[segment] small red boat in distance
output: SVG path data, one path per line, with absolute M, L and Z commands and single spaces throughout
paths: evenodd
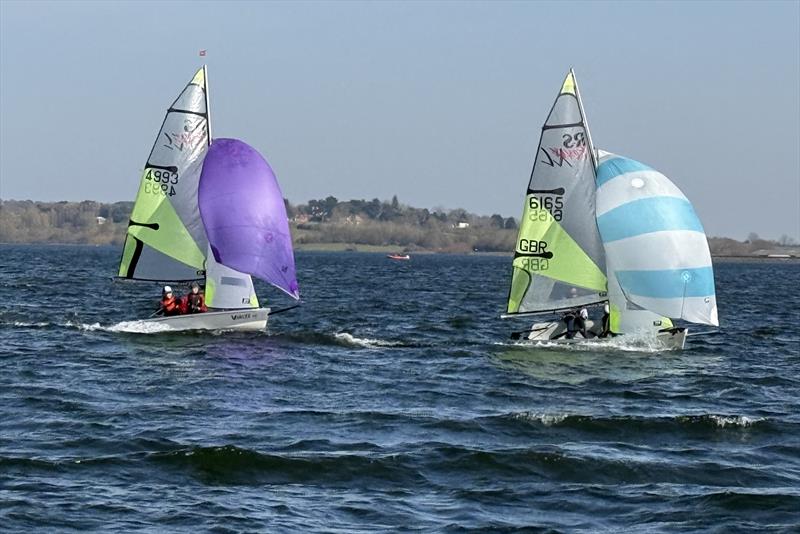
M 394 260 L 411 260 L 410 255 L 406 254 L 389 254 L 388 253 L 387 258 Z

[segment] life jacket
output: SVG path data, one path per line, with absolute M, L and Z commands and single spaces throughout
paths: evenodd
M 164 296 L 161 301 L 161 307 L 164 311 L 165 315 L 169 315 L 178 313 L 179 309 L 178 308 L 179 305 L 174 296 L 168 298 Z
M 198 292 L 197 294 L 191 292 L 186 296 L 187 310 L 188 313 L 201 313 L 207 311 L 207 309 L 204 303 L 204 299 L 203 294 Z

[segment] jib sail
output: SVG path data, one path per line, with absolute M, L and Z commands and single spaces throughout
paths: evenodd
M 511 284 L 507 307 L 507 315 L 575 307 L 605 300 L 606 282 L 604 253 L 595 218 L 595 167 L 593 149 L 574 75 L 570 70 L 544 125 L 525 199 L 525 204 L 516 245 Z

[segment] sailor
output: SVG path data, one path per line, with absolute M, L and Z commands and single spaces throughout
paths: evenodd
M 197 282 L 192 282 L 190 286 L 190 290 L 184 299 L 186 310 L 184 313 L 194 314 L 195 313 L 202 313 L 207 311 L 207 308 L 204 302 L 204 298 L 203 293 L 200 292 L 200 288 Z
M 613 334 L 610 332 L 610 311 L 609 304 L 605 302 L 604 307 L 604 313 L 601 319 L 601 334 L 597 337 L 605 338 Z
M 168 316 L 176 315 L 180 314 L 179 304 L 173 294 L 171 286 L 164 286 L 163 291 L 162 298 L 159 304 L 159 308 L 157 314 Z
M 568 311 L 562 318 L 566 324 L 567 329 L 565 335 L 566 339 L 573 339 L 576 333 L 580 333 L 582 337 L 587 339 L 592 336 L 586 329 L 586 324 L 585 322 L 588 318 L 588 310 L 584 307 L 582 308 Z
M 575 326 L 577 331 L 581 334 L 583 338 L 588 338 L 593 337 L 591 333 L 587 331 L 586 326 L 586 322 L 589 316 L 588 311 L 585 307 L 579 310 L 578 316 L 575 320 Z

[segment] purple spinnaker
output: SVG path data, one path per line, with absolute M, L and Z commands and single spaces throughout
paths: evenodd
M 265 160 L 254 148 L 239 140 L 222 138 L 212 141 L 205 157 L 199 184 L 198 199 L 201 216 L 215 260 L 226 266 L 262 279 L 283 290 L 294 298 L 299 300 L 299 288 L 297 283 L 291 238 L 283 196 L 273 171 Z

